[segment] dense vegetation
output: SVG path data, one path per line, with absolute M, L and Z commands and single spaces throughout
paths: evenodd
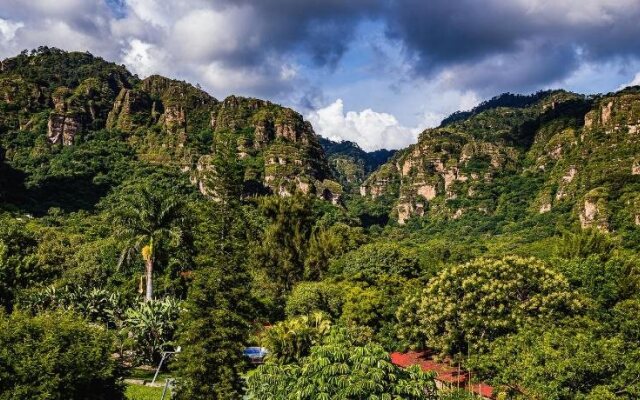
M 219 102 L 193 86 L 159 77 L 142 81 L 122 68 L 89 55 L 43 48 L 4 62 L 0 78 L 0 392 L 0 399 L 116 399 L 138 391 L 121 385 L 131 367 L 157 364 L 164 352 L 182 348 L 164 368 L 176 381 L 172 396 L 182 399 L 331 399 L 455 399 L 465 394 L 435 390 L 434 377 L 415 368 L 401 369 L 390 362 L 389 352 L 429 348 L 443 361 L 472 370 L 474 379 L 488 381 L 504 399 L 637 399 L 640 395 L 640 285 L 638 173 L 634 172 L 639 155 L 631 127 L 640 114 L 637 88 L 593 99 L 562 92 L 542 92 L 532 96 L 502 96 L 423 134 L 418 145 L 395 154 L 364 155 L 350 144 L 323 143 L 328 149 L 326 158 L 318 138 L 297 113 L 266 102 L 233 97 Z M 243 347 L 252 345 L 270 349 L 264 365 L 254 368 L 242 354 Z M 357 196 L 359 179 L 382 188 L 376 195 Z M 419 203 L 423 206 L 398 224 L 399 205 Z M 468 174 L 467 181 L 435 181 L 455 164 L 457 176 Z M 57 142 L 50 129 L 62 115 L 66 141 Z M 356 175 L 331 163 L 340 158 L 357 167 Z M 443 163 L 441 172 L 433 164 L 436 154 Z M 432 185 L 433 193 L 410 191 Z M 410 168 L 401 172 L 411 154 Z

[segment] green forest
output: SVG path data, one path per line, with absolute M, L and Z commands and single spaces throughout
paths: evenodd
M 163 363 L 161 381 L 171 380 L 170 399 L 434 399 L 448 400 L 476 398 L 463 387 L 440 387 L 436 372 L 394 364 L 391 352 L 429 351 L 433 360 L 470 373 L 471 384 L 482 382 L 493 387 L 492 399 L 593 400 L 640 399 L 640 86 L 591 97 L 559 90 L 526 95 L 502 94 L 421 133 L 417 143 L 403 150 L 367 153 L 351 142 L 336 143 L 319 137 L 299 113 L 264 100 L 234 96 L 221 100 L 188 83 L 158 76 L 140 79 L 125 68 L 92 55 L 43 47 L 2 61 L 0 72 L 0 399 L 160 399 L 163 388 L 131 383 L 149 379 L 165 353 L 179 350 Z M 264 362 L 256 366 L 242 353 L 248 346 L 268 349 Z

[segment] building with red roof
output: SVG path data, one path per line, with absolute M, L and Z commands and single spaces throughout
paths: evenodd
M 392 363 L 404 368 L 414 365 L 419 365 L 423 371 L 435 373 L 435 379 L 436 385 L 440 390 L 445 389 L 452 390 L 457 388 L 467 390 L 471 392 L 482 399 L 492 400 L 495 399 L 495 392 L 494 388 L 484 383 L 472 383 L 470 379 L 470 373 L 457 367 L 453 367 L 445 363 L 435 361 L 432 353 L 425 351 L 420 352 L 411 352 L 403 353 L 395 352 L 390 354 Z

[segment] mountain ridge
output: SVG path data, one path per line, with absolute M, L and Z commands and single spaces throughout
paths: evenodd
M 401 225 L 417 216 L 430 220 L 456 220 L 468 213 L 481 214 L 488 218 L 499 218 L 504 197 L 520 203 L 519 211 L 533 216 L 557 212 L 556 217 L 562 217 L 583 228 L 594 227 L 603 230 L 632 230 L 640 221 L 640 210 L 636 191 L 640 182 L 637 157 L 640 153 L 637 137 L 640 120 L 640 87 L 630 87 L 617 92 L 589 97 L 564 91 L 540 92 L 529 97 L 506 94 L 506 99 L 521 102 L 515 107 L 503 107 L 498 97 L 465 114 L 455 114 L 438 127 L 422 131 L 417 143 L 396 153 L 393 159 L 383 165 L 364 182 L 360 189 L 362 197 L 375 200 L 382 197 L 390 198 L 394 205 L 391 213 Z M 529 182 L 528 187 L 515 190 L 506 187 L 505 180 Z
M 38 143 L 43 151 L 54 151 L 55 146 L 71 146 L 90 132 L 104 130 L 124 133 L 126 142 L 135 149 L 138 158 L 150 163 L 173 164 L 189 174 L 191 179 L 206 194 L 202 184 L 202 175 L 212 168 L 209 163 L 215 141 L 230 134 L 237 143 L 237 153 L 244 167 L 246 195 L 258 193 L 273 193 L 286 196 L 298 191 L 316 195 L 336 203 L 340 201 L 342 188 L 334 179 L 317 136 L 308 122 L 297 112 L 264 100 L 231 96 L 221 101 L 189 83 L 154 75 L 141 80 L 124 68 L 87 53 L 67 52 L 53 48 L 42 47 L 36 50 L 3 60 L 0 69 L 0 97 L 3 101 L 0 110 L 0 132 L 3 136 L 7 160 L 11 161 L 18 147 L 7 138 L 7 133 L 15 139 L 33 134 L 34 146 Z

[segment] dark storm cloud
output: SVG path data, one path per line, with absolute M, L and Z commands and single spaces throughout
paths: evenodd
M 432 77 L 444 71 L 451 85 L 485 91 L 499 89 L 526 90 L 554 82 L 567 77 L 578 68 L 581 62 L 601 62 L 637 59 L 640 54 L 640 23 L 640 1 L 614 0 L 562 0 L 552 1 L 534 0 L 486 1 L 472 0 L 398 0 L 391 3 L 388 15 L 388 36 L 403 43 L 415 72 L 421 76 Z
M 259 65 L 271 54 L 304 53 L 317 66 L 335 66 L 350 46 L 358 23 L 368 19 L 380 21 L 387 26 L 387 36 L 405 49 L 406 61 L 416 75 L 432 79 L 444 73 L 444 79 L 451 87 L 489 92 L 499 90 L 531 90 L 567 78 L 584 62 L 600 63 L 610 61 L 623 62 L 640 57 L 640 1 L 636 0 L 408 0 L 310 0 L 220 0 L 213 3 L 215 8 L 250 7 L 259 18 L 255 21 L 258 46 L 239 49 L 227 55 L 224 60 L 228 65 Z
M 230 58 L 230 62 L 259 63 L 262 57 L 272 52 L 283 52 L 301 50 L 307 53 L 315 66 L 335 66 L 349 46 L 358 23 L 364 19 L 379 16 L 383 8 L 382 1 L 378 0 L 310 0 L 306 1 L 294 0 L 220 0 L 213 3 L 217 8 L 246 6 L 252 8 L 259 17 L 255 22 L 259 28 L 261 47 L 256 51 L 245 52 Z
M 563 80 L 587 63 L 614 63 L 622 67 L 640 58 L 640 0 L 216 0 L 185 0 L 170 2 L 162 0 L 0 0 L 0 54 L 7 56 L 24 48 L 47 44 L 72 49 L 93 51 L 110 58 L 120 57 L 141 72 L 174 72 L 186 78 L 208 79 L 213 88 L 246 89 L 257 88 L 252 94 L 272 94 L 291 90 L 297 76 L 313 75 L 318 67 L 334 68 L 357 39 L 355 35 L 364 20 L 386 27 L 386 35 L 380 38 L 404 50 L 388 62 L 389 68 L 370 62 L 369 69 L 378 69 L 381 75 L 403 75 L 403 82 L 419 77 L 442 82 L 451 88 L 485 93 L 503 90 L 531 90 Z M 377 43 L 372 43 L 369 51 L 374 54 Z M 358 71 L 347 71 L 355 76 Z

